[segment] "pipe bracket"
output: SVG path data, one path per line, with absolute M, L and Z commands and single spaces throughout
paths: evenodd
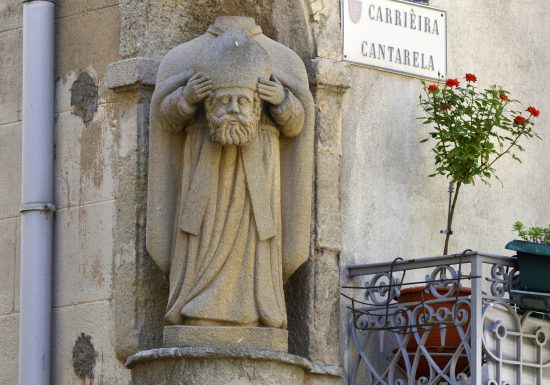
M 22 204 L 20 208 L 20 213 L 26 212 L 29 211 L 41 211 L 54 213 L 56 212 L 56 208 L 54 204 L 53 203 L 41 202 L 30 202 L 28 203 Z

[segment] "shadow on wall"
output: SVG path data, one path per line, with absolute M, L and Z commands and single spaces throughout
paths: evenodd
M 286 45 L 298 53 L 302 57 L 310 55 L 311 47 L 311 41 L 308 29 L 307 13 L 303 4 L 295 0 L 200 0 L 171 2 L 161 1 L 142 3 L 133 0 L 122 0 L 121 5 L 122 19 L 120 52 L 122 56 L 141 56 L 160 59 L 167 51 L 183 42 L 188 41 L 203 34 L 216 16 L 242 16 L 253 17 L 262 29 L 265 35 Z

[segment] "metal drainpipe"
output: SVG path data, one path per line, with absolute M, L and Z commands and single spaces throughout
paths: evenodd
M 21 220 L 21 241 L 19 363 L 19 385 L 50 385 L 50 369 L 52 294 L 53 216 L 55 210 L 53 199 L 54 97 L 54 49 L 55 1 L 23 1 L 23 90 Z

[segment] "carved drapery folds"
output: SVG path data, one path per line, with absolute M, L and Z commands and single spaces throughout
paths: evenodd
M 266 37 L 250 17 L 218 17 L 206 33 L 169 51 L 161 61 L 151 105 L 147 226 L 147 249 L 152 258 L 169 278 L 170 290 L 166 321 L 169 325 L 205 326 L 261 326 L 286 329 L 287 322 L 282 282 L 308 258 L 310 230 L 311 184 L 313 149 L 313 104 L 303 63 L 294 52 Z

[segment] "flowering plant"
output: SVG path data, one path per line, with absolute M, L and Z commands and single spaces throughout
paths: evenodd
M 447 254 L 448 244 L 454 212 L 459 191 L 462 184 L 474 184 L 477 178 L 486 184 L 491 177 L 498 179 L 495 172 L 494 165 L 497 160 L 508 154 L 514 159 L 521 162 L 516 154 L 524 150 L 519 139 L 539 137 L 534 130 L 534 118 L 539 117 L 540 111 L 534 107 L 530 107 L 523 111 L 512 109 L 519 101 L 510 98 L 510 93 L 501 87 L 494 85 L 488 88 L 481 89 L 476 86 L 477 76 L 468 72 L 465 76 L 465 85 L 461 87 L 458 79 L 447 79 L 444 83 L 430 84 L 423 83 L 424 93 L 420 95 L 420 105 L 425 113 L 422 118 L 424 124 L 433 128 L 428 137 L 420 142 L 434 141 L 432 150 L 435 158 L 435 172 L 429 176 L 444 175 L 450 179 L 451 184 L 450 191 L 452 195 L 456 183 L 454 198 L 449 203 L 449 208 L 445 243 L 444 254 Z

